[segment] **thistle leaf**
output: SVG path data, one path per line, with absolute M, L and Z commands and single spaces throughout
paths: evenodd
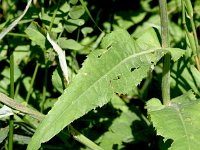
M 39 148 L 42 143 L 47 141 L 57 134 L 65 127 L 75 120 L 79 118 L 84 115 L 91 110 L 97 108 L 95 107 L 100 107 L 109 102 L 115 93 L 125 93 L 134 87 L 132 85 L 138 85 L 147 75 L 147 73 L 153 65 L 157 63 L 160 59 L 167 51 L 167 50 L 158 49 L 142 50 L 126 31 L 122 30 L 116 30 L 106 36 L 101 43 L 103 50 L 97 50 L 91 53 L 83 64 L 82 68 L 77 75 L 64 92 L 59 98 L 52 109 L 48 113 L 44 120 L 37 129 L 28 146 L 28 149 L 34 150 Z

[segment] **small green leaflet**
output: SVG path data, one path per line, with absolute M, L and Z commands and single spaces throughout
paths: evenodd
M 26 28 L 25 32 L 31 40 L 41 47 L 43 50 L 45 47 L 46 38 L 45 35 L 45 30 L 38 25 L 38 23 L 33 21 L 34 22 L 30 22 L 32 23 Z

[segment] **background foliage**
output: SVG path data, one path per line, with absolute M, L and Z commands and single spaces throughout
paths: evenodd
M 15 100 L 43 114 L 48 114 L 41 123 L 37 119 L 14 110 L 14 149 L 26 149 L 28 143 L 30 149 L 37 149 L 40 145 L 44 149 L 87 149 L 83 139 L 82 144 L 76 138 L 71 126 L 104 149 L 169 149 L 197 149 L 199 145 L 199 129 L 200 121 L 198 111 L 200 107 L 198 99 L 200 95 L 200 74 L 194 63 L 192 51 L 182 24 L 182 9 L 180 0 L 174 0 L 168 1 L 170 48 L 161 50 L 160 21 L 158 1 L 152 0 L 105 0 L 97 1 L 87 0 L 83 1 L 73 0 L 62 1 L 46 0 L 35 0 L 23 18 L 12 31 L 8 33 L 0 42 L 0 92 L 9 95 L 10 89 L 10 63 L 9 56 L 13 51 L 14 57 L 14 66 Z M 0 27 L 2 31 L 20 15 L 27 4 L 26 0 L 20 1 L 2 0 L 0 7 Z M 161 89 L 162 67 L 162 57 L 166 52 L 170 52 L 172 56 L 171 67 L 171 102 L 168 106 L 162 105 Z M 64 79 L 57 55 L 46 37 L 47 31 L 51 37 L 65 52 L 69 75 L 69 85 Z M 8 127 L 9 114 L 1 109 L 0 132 L 1 149 L 7 149 L 9 128 Z M 198 36 L 199 30 L 200 16 L 199 12 L 200 4 L 198 0 L 192 2 L 194 10 L 194 18 Z

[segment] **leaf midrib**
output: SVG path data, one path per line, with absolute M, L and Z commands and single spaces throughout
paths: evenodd
M 178 107 L 178 111 L 177 109 L 174 110 L 177 110 L 178 113 L 182 124 L 184 129 L 185 134 L 187 139 L 187 143 L 189 144 L 187 144 L 189 149 L 187 150 L 191 150 L 190 144 L 189 140 L 190 142 L 189 137 L 190 136 L 186 133 L 190 133 L 186 131 L 188 130 L 187 129 L 185 125 L 185 121 L 184 120 L 181 112 L 179 108 Z

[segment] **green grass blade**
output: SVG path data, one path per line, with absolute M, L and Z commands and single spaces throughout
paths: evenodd
M 27 114 L 39 120 L 40 121 L 43 119 L 44 115 L 39 112 L 28 107 L 18 102 L 17 102 L 13 99 L 0 92 L 0 102 L 3 103 L 8 106 L 21 112 L 25 114 Z
M 21 15 L 13 22 L 3 31 L 0 33 L 0 40 L 10 31 L 13 29 L 24 16 L 29 8 L 31 4 L 32 0 L 29 0 L 27 4 L 25 9 Z

